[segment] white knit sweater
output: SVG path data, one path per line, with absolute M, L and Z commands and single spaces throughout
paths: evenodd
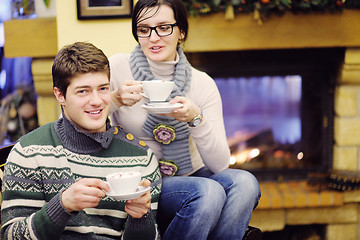
M 192 76 L 191 85 L 186 97 L 199 106 L 203 113 L 204 117 L 202 124 L 194 128 L 190 128 L 191 137 L 190 138 L 190 152 L 194 172 L 205 165 L 213 172 L 218 172 L 227 168 L 229 164 L 230 152 L 227 142 L 223 120 L 221 96 L 213 79 L 203 72 L 192 68 Z M 162 158 L 161 147 L 159 143 L 145 133 L 142 128 L 147 116 L 147 111 L 141 107 L 147 101 L 144 97 L 140 102 L 131 107 L 124 106 L 116 109 L 114 104 L 112 107 L 113 112 L 112 117 L 113 124 L 119 124 L 127 131 L 132 133 L 137 137 L 146 142 L 154 152 L 158 160 Z M 111 88 L 116 90 L 122 81 L 133 79 L 130 64 L 130 54 L 117 54 L 110 57 L 111 75 Z M 164 80 L 171 81 L 177 61 L 163 62 L 153 62 L 148 59 L 151 71 L 156 78 Z

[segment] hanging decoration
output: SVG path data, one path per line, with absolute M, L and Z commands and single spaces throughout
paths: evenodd
M 360 9 L 360 0 L 183 0 L 188 11 L 192 16 L 205 15 L 218 12 L 225 12 L 225 20 L 233 20 L 236 14 L 247 13 L 252 13 L 255 20 L 260 24 L 262 24 L 263 20 L 273 13 L 275 14 L 282 15 L 287 11 L 294 13 L 305 12 L 340 12 L 345 8 Z
M 23 86 L 25 87 L 19 87 L 12 94 L 8 94 L 5 98 L 1 99 L 0 104 L 0 145 L 4 144 L 8 142 L 14 142 L 22 136 L 38 127 L 38 123 L 36 107 L 36 97 L 34 93 L 33 87 Z

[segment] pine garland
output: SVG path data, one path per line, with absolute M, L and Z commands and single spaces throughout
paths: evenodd
M 48 8 L 50 3 L 50 0 L 44 0 L 44 5 L 45 3 L 46 8 Z
M 274 12 L 274 14 L 283 15 L 287 11 L 295 13 L 302 12 L 324 12 L 328 11 L 333 12 L 340 12 L 345 8 L 355 8 L 360 9 L 360 0 L 183 0 L 188 11 L 192 16 L 203 15 L 219 12 L 225 12 L 225 19 L 230 20 L 234 19 L 236 14 L 247 13 L 254 13 L 254 17 L 260 25 L 264 19 Z

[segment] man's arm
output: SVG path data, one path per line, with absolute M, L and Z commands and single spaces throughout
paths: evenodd
M 54 193 L 51 199 L 47 202 L 45 197 L 43 184 L 41 174 L 37 168 L 33 167 L 36 161 L 35 158 L 26 158 L 20 153 L 22 149 L 20 143 L 17 143 L 9 156 L 5 168 L 2 190 L 2 204 L 1 215 L 2 219 L 1 238 L 4 239 L 25 239 L 23 238 L 34 239 L 40 238 L 45 234 L 53 239 L 57 239 L 61 235 L 66 223 L 71 216 L 61 205 L 61 193 Z M 50 219 L 56 215 L 56 223 Z
M 125 240 L 150 240 L 160 239 L 158 231 L 157 226 L 155 223 L 155 218 L 151 210 L 149 210 L 149 212 L 141 217 L 142 218 L 133 218 L 129 215 L 126 223 L 124 233 L 122 239 Z
M 125 210 L 129 215 L 126 222 L 123 237 L 122 239 L 129 240 L 149 240 L 160 239 L 155 217 L 157 213 L 157 209 L 158 201 L 161 190 L 161 184 L 157 184 L 152 187 L 151 191 L 149 191 L 140 198 L 127 201 Z M 150 182 L 154 182 L 161 179 L 161 174 L 158 165 L 158 161 L 151 149 L 147 149 L 147 159 L 148 163 L 144 164 L 143 175 L 146 176 L 148 180 L 143 181 L 142 185 L 146 186 L 150 186 Z

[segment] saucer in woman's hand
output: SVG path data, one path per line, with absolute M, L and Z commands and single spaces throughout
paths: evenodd
M 142 107 L 150 112 L 155 113 L 161 113 L 159 114 L 166 113 L 171 113 L 174 109 L 182 107 L 184 105 L 181 103 L 177 103 L 171 104 L 168 102 L 150 102 L 142 105 Z

